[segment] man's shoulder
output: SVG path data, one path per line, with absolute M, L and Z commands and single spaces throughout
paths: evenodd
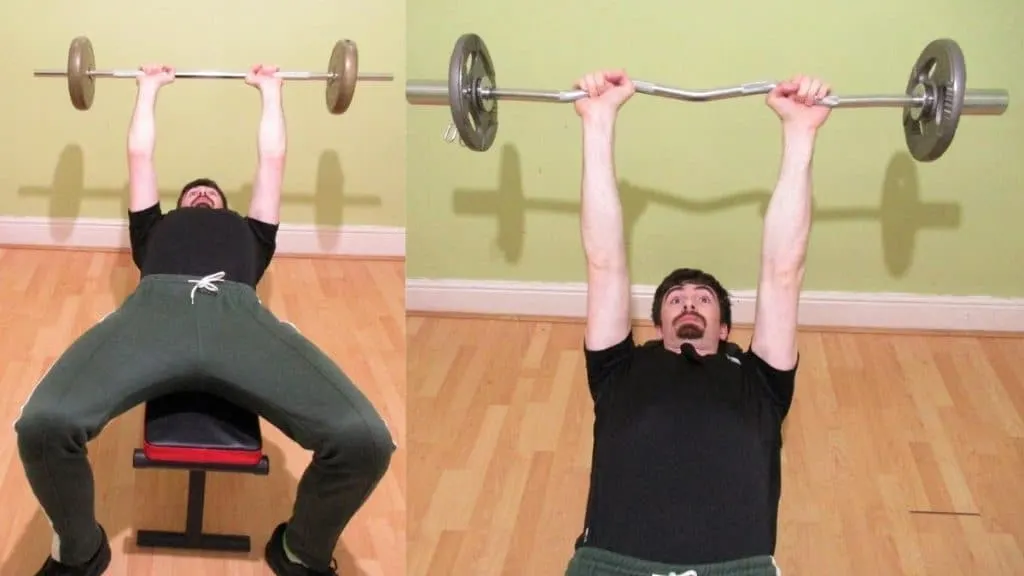
M 655 339 L 650 339 L 643 342 L 636 347 L 640 350 L 656 350 L 664 348 L 664 340 L 659 338 Z

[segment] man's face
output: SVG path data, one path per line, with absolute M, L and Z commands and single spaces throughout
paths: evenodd
M 727 336 L 728 330 L 721 322 L 720 306 L 714 291 L 709 287 L 697 284 L 684 284 L 668 291 L 662 303 L 660 332 L 667 344 L 674 348 L 685 342 L 699 342 L 710 345 Z
M 218 191 L 212 187 L 200 185 L 189 189 L 183 195 L 180 203 L 181 207 L 201 208 L 218 209 L 223 208 L 223 203 L 220 195 Z

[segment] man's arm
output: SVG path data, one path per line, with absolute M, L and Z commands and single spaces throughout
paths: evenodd
M 812 200 L 812 161 L 816 135 L 814 130 L 805 128 L 793 128 L 784 130 L 784 144 L 779 178 L 764 219 L 761 264 L 751 350 L 770 366 L 778 370 L 791 370 L 797 362 L 797 330 L 799 299 L 805 272 L 805 260 L 811 224 Z
M 630 315 L 630 283 L 624 238 L 623 215 L 614 166 L 614 117 L 585 121 L 583 129 L 583 169 L 581 189 L 581 234 L 587 265 L 587 318 L 585 338 L 586 347 L 591 350 L 602 350 L 621 342 L 627 337 L 631 328 Z
M 249 218 L 273 225 L 279 224 L 281 199 L 287 144 L 280 80 L 267 79 L 260 86 L 262 102 L 262 111 L 258 134 L 258 165 L 254 181 L 252 197 L 249 210 Z
M 614 147 L 615 125 L 619 109 L 635 93 L 635 87 L 623 71 L 605 71 L 587 74 L 575 85 L 587 92 L 588 97 L 575 102 L 574 107 L 582 120 L 583 156 L 580 221 L 582 241 L 587 264 L 587 317 L 584 348 L 591 351 L 605 350 L 624 341 L 630 335 L 630 286 L 624 236 L 623 216 L 614 164 Z
M 138 212 L 151 207 L 159 203 L 159 197 L 156 173 L 154 163 L 155 141 L 155 107 L 159 84 L 143 77 L 139 84 L 137 99 L 129 130 L 127 147 L 129 180 L 129 212 Z

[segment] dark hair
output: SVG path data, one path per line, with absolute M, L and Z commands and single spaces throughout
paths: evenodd
M 214 180 L 207 178 L 198 178 L 184 185 L 182 189 L 177 202 L 177 206 L 180 207 L 184 196 L 189 190 L 199 186 L 203 186 L 211 188 L 217 191 L 222 201 L 223 206 L 226 210 L 228 206 L 228 201 L 225 194 L 219 186 Z
M 681 268 L 673 271 L 667 275 L 655 291 L 652 307 L 652 320 L 655 326 L 661 327 L 661 318 L 662 302 L 669 291 L 677 287 L 689 284 L 707 286 L 714 292 L 719 302 L 721 321 L 731 332 L 731 303 L 729 293 L 714 276 L 699 269 Z

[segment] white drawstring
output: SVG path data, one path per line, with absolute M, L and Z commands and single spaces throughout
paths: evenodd
M 187 282 L 195 284 L 195 285 L 191 292 L 191 301 L 194 305 L 195 295 L 196 291 L 201 288 L 210 292 L 218 293 L 218 288 L 215 283 L 223 281 L 225 273 L 222 271 L 217 273 L 206 276 L 198 280 L 190 280 Z

